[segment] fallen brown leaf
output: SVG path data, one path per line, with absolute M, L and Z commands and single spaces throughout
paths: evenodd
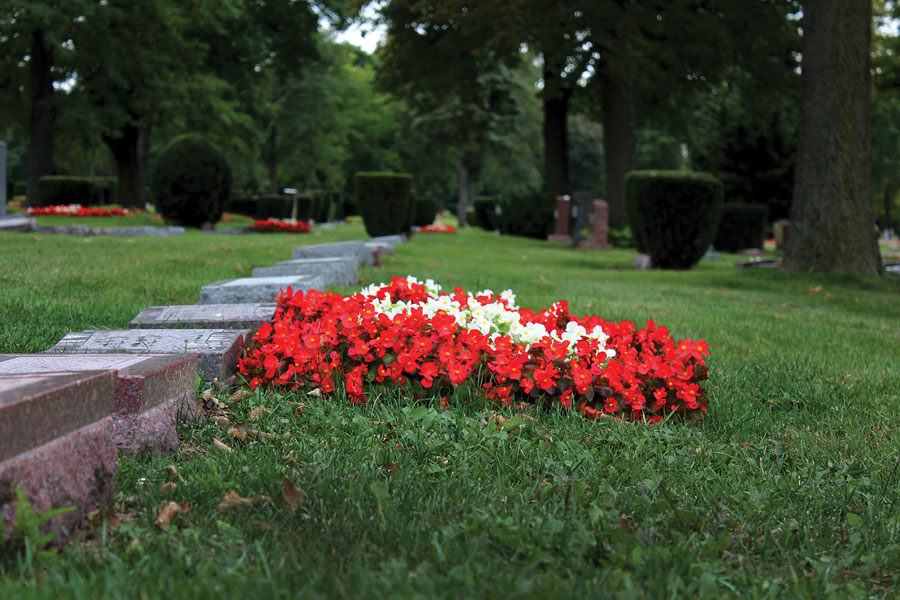
M 538 434 L 550 443 L 552 443 L 553 439 L 551 435 L 547 429 L 543 429 L 539 430 Z
M 590 437 L 585 437 L 581 439 L 582 443 L 588 446 L 593 446 L 597 444 L 597 442 L 594 438 Z
M 239 509 L 247 509 L 253 506 L 253 499 L 240 496 L 233 490 L 224 495 L 223 499 L 217 505 L 216 509 L 219 513 Z
M 167 481 L 176 481 L 181 479 L 178 471 L 175 465 L 168 465 L 165 470 L 166 474 Z
M 260 405 L 253 408 L 250 412 L 248 416 L 250 420 L 255 421 L 259 420 L 263 413 L 271 413 L 273 409 L 267 407 L 263 405 Z
M 230 406 L 234 404 L 253 397 L 253 393 L 248 390 L 244 389 L 239 389 L 230 396 L 228 397 L 227 401 Z
M 810 288 L 804 289 L 803 292 L 812 294 L 819 293 L 823 290 L 821 285 Z
M 266 432 L 258 431 L 254 432 L 260 437 L 268 441 L 274 441 L 276 437 L 274 434 Z
M 629 518 L 625 515 L 621 515 L 618 522 L 618 528 L 625 533 L 631 533 L 631 528 Z
M 159 490 L 160 494 L 165 494 L 176 489 L 177 489 L 177 483 L 173 482 L 165 482 L 160 485 Z
M 255 433 L 246 423 L 240 423 L 233 427 L 231 427 L 227 430 L 227 434 L 234 440 L 243 442 L 248 437 L 254 437 Z
M 114 511 L 107 508 L 101 508 L 89 512 L 87 516 L 87 521 L 91 527 L 99 527 L 105 522 L 110 530 L 116 529 L 122 521 L 122 515 Z
M 213 445 L 216 449 L 226 453 L 232 453 L 233 449 L 227 445 L 217 438 L 213 438 Z
M 210 417 L 212 421 L 221 427 L 224 427 L 230 424 L 230 418 L 225 415 L 214 415 Z
M 398 473 L 400 469 L 399 465 L 392 462 L 388 462 L 380 466 L 387 472 L 389 476 L 393 476 Z
M 188 502 L 179 503 L 173 502 L 164 502 L 159 505 L 157 517 L 155 521 L 155 525 L 160 528 L 164 528 L 171 524 L 174 518 L 180 514 L 186 513 L 189 505 Z
M 285 475 L 283 482 L 282 498 L 285 505 L 292 510 L 296 510 L 305 500 L 305 496 L 303 492 L 297 488 L 291 480 Z

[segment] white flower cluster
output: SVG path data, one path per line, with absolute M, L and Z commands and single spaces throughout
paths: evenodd
M 615 351 L 605 347 L 608 337 L 598 325 L 589 332 L 576 322 L 569 322 L 564 332 L 550 331 L 541 323 L 522 323 L 515 300 L 515 294 L 510 290 L 505 290 L 496 296 L 504 301 L 481 303 L 476 297 L 495 295 L 490 289 L 473 294 L 469 293 L 464 304 L 441 292 L 441 286 L 430 279 L 421 282 L 411 275 L 405 279 L 411 283 L 424 285 L 429 295 L 428 299 L 420 303 L 393 300 L 389 295 L 380 300 L 375 297 L 378 291 L 388 284 L 371 285 L 361 290 L 361 294 L 370 297 L 375 310 L 392 318 L 401 313 L 409 314 L 414 307 L 420 308 L 427 317 L 434 317 L 439 311 L 454 317 L 458 326 L 472 330 L 477 330 L 492 339 L 508 334 L 514 343 L 523 345 L 527 348 L 548 336 L 557 341 L 567 343 L 569 356 L 574 356 L 576 344 L 583 339 L 600 340 L 599 348 L 605 350 L 608 359 L 615 355 Z

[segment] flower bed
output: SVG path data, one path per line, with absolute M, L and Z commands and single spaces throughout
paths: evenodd
M 289 289 L 278 298 L 278 307 L 272 322 L 261 326 L 239 362 L 239 371 L 253 389 L 264 384 L 287 389 L 316 388 L 328 396 L 342 380 L 351 402 L 365 403 L 367 385 L 385 383 L 407 387 L 412 395 L 440 394 L 444 399 L 464 384 L 505 405 L 527 402 L 558 403 L 592 418 L 604 416 L 655 423 L 671 413 L 692 417 L 706 411 L 707 399 L 700 382 L 706 379 L 708 346 L 704 341 L 672 340 L 666 329 L 650 321 L 640 330 L 632 322 L 610 323 L 595 316 L 575 317 L 563 300 L 540 312 L 517 308 L 514 294 L 508 290 L 498 295 L 488 290 L 469 295 L 458 287 L 449 295 L 431 281 L 421 283 L 411 277 L 393 279 L 390 285 L 371 286 L 350 297 L 316 291 L 294 293 Z
M 426 232 L 449 233 L 457 233 L 457 230 L 453 227 L 449 225 L 445 224 L 431 224 L 433 225 L 423 226 L 418 228 L 418 232 Z
M 29 208 L 26 213 L 30 216 L 61 216 L 84 217 L 129 217 L 134 215 L 134 211 L 130 209 L 120 208 L 101 208 L 87 207 L 77 204 L 72 204 L 68 205 L 55 205 L 40 207 Z
M 263 232 L 303 233 L 308 233 L 312 230 L 310 226 L 306 221 L 285 220 L 270 218 L 271 219 L 256 220 L 252 227 L 252 231 Z

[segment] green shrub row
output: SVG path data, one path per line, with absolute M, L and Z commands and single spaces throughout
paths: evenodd
M 218 222 L 224 211 L 229 198 L 231 186 L 231 171 L 223 155 L 211 144 L 198 135 L 191 134 L 176 137 L 162 150 L 154 165 L 154 198 L 157 211 L 168 221 L 191 227 L 197 227 Z
M 419 198 L 417 202 L 414 225 L 421 227 L 430 225 L 434 223 L 439 207 L 439 203 L 436 199 L 430 198 Z
M 412 196 L 412 176 L 407 173 L 375 172 L 359 172 L 354 177 L 354 182 L 357 193 L 357 209 L 362 217 L 367 233 L 373 237 L 405 233 L 409 234 L 415 219 L 417 205 Z
M 554 221 L 555 198 L 546 194 L 535 192 L 533 193 L 506 197 L 486 196 L 474 198 L 471 214 L 473 218 L 471 224 L 490 231 L 498 230 L 504 234 L 544 239 L 551 231 Z
M 230 199 L 227 211 L 259 219 L 266 219 L 270 218 L 285 219 L 293 216 L 299 220 L 308 221 L 312 219 L 319 222 L 343 220 L 344 212 L 340 195 L 336 192 L 319 190 L 310 192 L 305 192 L 295 196 L 277 195 L 262 195 L 250 197 L 236 196 Z
M 42 207 L 56 205 L 79 204 L 83 206 L 95 206 L 115 204 L 117 195 L 117 179 L 113 177 L 95 177 L 57 176 L 44 176 L 39 178 L 33 205 Z M 14 186 L 13 192 L 20 191 L 24 195 L 25 189 L 18 189 Z
M 630 225 L 639 251 L 650 255 L 652 265 L 657 268 L 688 269 L 697 264 L 713 241 L 721 217 L 723 202 L 723 186 L 715 177 L 707 173 L 672 171 L 633 171 L 626 176 L 625 187 L 626 216 Z
M 723 205 L 722 215 L 713 244 L 717 250 L 729 252 L 750 248 L 762 248 L 763 244 L 768 216 L 768 207 L 762 204 L 729 202 Z

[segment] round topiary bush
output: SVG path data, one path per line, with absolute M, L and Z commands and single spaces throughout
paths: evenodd
M 398 234 L 409 231 L 415 216 L 415 205 L 411 190 L 412 176 L 406 173 L 374 172 L 361 172 L 353 176 L 357 192 L 357 210 L 362 217 L 367 233 L 373 237 Z
M 231 171 L 223 155 L 208 142 L 198 135 L 189 134 L 175 138 L 161 152 L 154 165 L 154 198 L 157 211 L 167 220 L 189 227 L 200 227 L 207 223 L 215 223 L 221 218 L 229 197 L 231 185 Z
M 626 213 L 638 250 L 650 255 L 652 265 L 657 268 L 670 269 L 690 269 L 698 263 L 714 239 L 721 217 L 723 202 L 723 185 L 709 173 L 674 171 L 632 171 L 625 178 L 625 205 Z

